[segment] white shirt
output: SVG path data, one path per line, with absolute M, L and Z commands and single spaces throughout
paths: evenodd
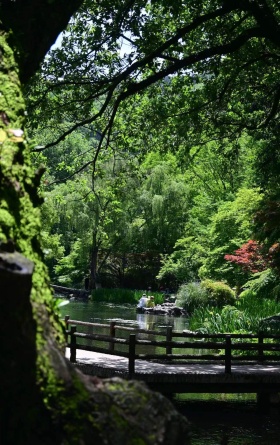
M 146 307 L 147 298 L 142 296 L 140 300 L 139 301 L 138 306 L 139 308 Z

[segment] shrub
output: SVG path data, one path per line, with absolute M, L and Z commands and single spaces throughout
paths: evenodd
M 181 285 L 178 291 L 177 296 L 176 302 L 178 306 L 182 307 L 190 313 L 192 313 L 194 310 L 196 308 L 207 303 L 207 293 L 205 289 L 201 285 L 199 282 L 192 282 L 187 284 Z
M 243 287 L 245 290 L 239 296 L 241 299 L 248 296 L 248 295 L 252 295 L 256 298 L 265 298 L 265 299 L 269 298 L 280 301 L 280 286 L 279 277 L 272 269 L 267 269 L 259 273 L 256 273 Z
M 201 282 L 201 287 L 206 291 L 208 296 L 207 301 L 208 305 L 218 307 L 222 307 L 226 305 L 234 305 L 235 301 L 235 296 L 234 292 L 228 285 L 223 282 L 213 281 L 209 280 L 205 280 Z

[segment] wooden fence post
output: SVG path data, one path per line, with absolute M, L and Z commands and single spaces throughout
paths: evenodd
M 166 330 L 166 342 L 171 342 L 172 340 L 172 326 L 168 326 Z M 166 347 L 166 354 L 172 354 L 172 346 L 167 344 Z
M 116 329 L 115 328 L 116 322 L 110 322 L 110 337 L 115 338 L 115 333 Z M 110 341 L 109 346 L 109 351 L 114 351 L 114 343 L 111 343 Z
M 67 314 L 64 319 L 65 323 L 65 337 L 66 345 L 67 347 L 68 339 L 68 332 L 67 334 L 68 328 L 68 321 L 70 318 L 69 314 L 68 316 Z
M 136 335 L 134 334 L 130 334 L 129 339 L 129 357 L 128 370 L 130 375 L 134 374 L 135 370 L 135 355 L 136 339 Z
M 264 354 L 263 347 L 264 339 L 264 335 L 263 331 L 260 331 L 258 335 L 258 356 L 259 354 L 258 360 L 261 362 L 265 361 L 264 360 Z
M 71 326 L 70 331 L 70 362 L 76 362 L 76 338 L 74 334 L 75 334 L 76 330 L 76 326 Z
M 231 374 L 231 337 L 230 335 L 226 335 L 225 338 L 225 343 L 226 341 L 225 348 L 225 373 L 230 374 Z

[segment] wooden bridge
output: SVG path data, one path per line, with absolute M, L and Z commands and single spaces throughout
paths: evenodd
M 73 320 L 66 316 L 67 349 L 66 354 L 73 363 L 86 374 L 95 375 L 103 378 L 117 376 L 128 379 L 141 380 L 147 383 L 150 388 L 163 393 L 227 393 L 257 393 L 261 399 L 268 395 L 280 392 L 280 335 L 224 334 L 199 334 L 186 331 L 173 331 L 170 326 L 161 331 L 156 331 L 120 326 L 113 322 L 109 324 L 91 323 Z

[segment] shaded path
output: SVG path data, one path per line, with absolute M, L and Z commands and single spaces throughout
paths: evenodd
M 80 370 L 86 374 L 99 376 L 104 378 L 117 376 L 128 379 L 135 379 L 144 381 L 153 389 L 163 392 L 230 392 L 235 393 L 239 392 L 268 393 L 280 392 L 280 364 L 256 364 L 240 365 L 236 364 L 232 365 L 232 370 L 231 374 L 225 374 L 225 369 L 224 364 L 213 363 L 201 364 L 197 363 L 185 364 L 165 364 L 152 362 L 136 359 L 135 364 L 135 374 L 129 375 L 128 371 L 128 359 L 117 356 L 80 350 L 77 350 L 77 360 L 76 365 Z M 70 358 L 70 352 L 68 347 L 66 353 L 66 357 Z

